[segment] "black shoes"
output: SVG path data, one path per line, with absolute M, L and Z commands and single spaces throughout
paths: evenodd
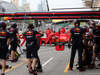
M 1 73 L 1 75 L 6 75 L 3 73 Z
M 79 69 L 80 68 L 78 67 L 76 68 L 80 70 L 78 71 L 80 72 L 87 71 L 84 69 Z M 72 68 L 68 68 L 68 70 L 73 71 L 73 69 Z
M 84 69 L 80 69 L 79 72 L 83 72 L 87 70 Z
M 29 70 L 29 74 L 33 74 L 33 70 L 30 71 L 29 69 L 28 72 Z
M 15 60 L 11 60 L 11 62 L 17 62 L 19 60 L 17 59 L 13 59 Z
M 95 66 L 96 65 L 92 63 L 91 65 Z
M 100 66 L 100 63 L 97 65 Z
M 33 69 L 33 75 L 37 75 L 37 74 Z
M 79 67 L 77 67 L 75 68 L 79 70 Z
M 38 72 L 43 72 L 43 69 L 41 68 L 36 68 L 35 70 Z
M 72 71 L 73 69 L 72 68 L 68 68 L 68 70 Z
M 29 74 L 37 75 L 37 73 L 33 70 L 30 71 L 29 69 Z

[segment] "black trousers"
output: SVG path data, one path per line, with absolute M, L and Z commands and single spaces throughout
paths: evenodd
M 42 67 L 39 56 L 37 58 L 37 68 L 40 68 L 38 69 L 42 68 Z
M 76 50 L 78 50 L 78 59 L 79 65 L 79 69 L 82 69 L 82 56 L 83 48 L 83 44 L 81 43 L 79 44 L 75 43 L 77 44 L 72 44 L 72 47 L 70 60 L 70 68 L 73 68 L 74 58 L 75 58 Z

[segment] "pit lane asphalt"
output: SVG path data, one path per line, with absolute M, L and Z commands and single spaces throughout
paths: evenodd
M 79 71 L 75 69 L 75 65 L 74 68 L 74 70 L 73 71 L 69 71 L 68 69 L 69 63 L 68 65 L 70 57 L 70 52 L 71 50 L 66 47 L 68 46 L 66 46 L 64 51 L 56 51 L 54 46 L 51 46 L 47 45 L 45 46 L 41 46 L 41 47 L 38 53 L 43 67 L 43 71 L 42 73 L 38 73 L 38 75 L 85 75 L 83 74 L 88 75 L 100 75 L 100 69 L 87 69 L 86 72 L 79 72 Z M 28 72 L 27 68 L 26 67 L 27 62 L 26 61 L 25 55 L 22 55 L 22 59 L 21 57 L 18 62 L 14 63 L 12 63 L 9 61 L 7 61 L 7 64 L 13 67 L 10 69 L 6 69 L 5 73 L 6 71 L 5 75 L 30 75 Z M 74 65 L 77 63 L 77 55 L 76 55 L 74 63 Z M 96 64 L 100 63 L 98 62 L 100 61 L 96 61 Z M 98 66 L 96 66 L 97 68 L 98 68 Z M 25 48 L 24 46 L 23 48 Z

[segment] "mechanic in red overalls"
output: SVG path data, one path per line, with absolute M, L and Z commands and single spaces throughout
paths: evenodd
M 51 29 L 49 28 L 47 28 L 46 33 L 46 37 L 48 37 L 51 32 Z
M 49 28 L 47 28 L 46 33 L 46 37 L 48 37 L 50 33 L 49 32 Z
M 66 31 L 64 27 L 60 30 L 61 34 L 64 34 Z
M 53 33 L 50 33 L 44 45 L 46 45 L 49 41 L 50 45 L 51 46 L 52 41 L 52 37 L 58 38 L 57 37 L 55 32 L 51 32 Z

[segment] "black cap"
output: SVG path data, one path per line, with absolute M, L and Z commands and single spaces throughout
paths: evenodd
M 74 26 L 80 25 L 80 21 L 76 19 L 73 21 Z
M 26 28 L 30 29 L 34 29 L 34 27 L 32 23 L 28 24 L 28 27 Z
M 0 27 L 3 27 L 3 29 L 6 29 L 6 25 L 4 21 L 0 21 Z
M 11 27 L 16 28 L 17 26 L 17 25 L 14 21 L 11 26 Z

